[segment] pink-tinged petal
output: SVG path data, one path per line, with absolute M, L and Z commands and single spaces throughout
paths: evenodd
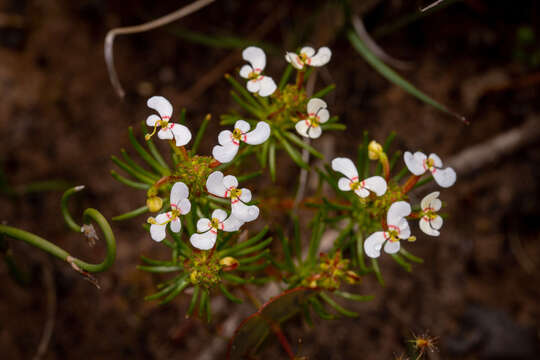
M 243 50 L 242 55 L 243 59 L 251 63 L 254 69 L 260 69 L 261 72 L 266 66 L 266 56 L 263 50 L 257 47 L 251 46 Z
M 435 167 L 439 168 L 443 166 L 442 160 L 440 158 L 437 154 L 433 153 L 431 153 L 428 158 L 433 160 L 433 163 Z
M 237 219 L 243 222 L 249 222 L 254 220 L 258 217 L 259 213 L 259 208 L 254 205 L 247 205 L 240 201 L 237 201 L 231 205 L 231 215 Z
M 176 143 L 176 147 L 184 146 L 189 143 L 192 137 L 191 131 L 185 126 L 180 124 L 174 123 L 170 124 L 169 125 L 171 130 L 174 136 Z
M 387 241 L 384 246 L 384 251 L 389 254 L 393 254 L 397 253 L 400 249 L 400 241 L 390 242 L 392 241 Z
M 232 132 L 228 130 L 224 130 L 220 132 L 218 136 L 218 142 L 220 145 L 225 146 L 229 145 L 233 143 Z
M 246 85 L 248 91 L 252 93 L 256 93 L 260 91 L 260 81 L 254 80 L 249 80 Z
M 164 118 L 168 120 L 172 116 L 173 108 L 170 102 L 165 98 L 161 96 L 154 96 L 150 98 L 149 98 L 147 102 L 147 106 L 152 109 L 156 110 L 159 114 L 161 118 Z
M 400 229 L 399 236 L 397 236 L 401 239 L 408 239 L 411 235 L 411 233 L 409 225 L 406 219 L 404 218 L 402 218 L 399 223 L 398 225 L 399 231 Z
M 303 54 L 308 57 L 312 57 L 315 53 L 315 52 L 314 48 L 307 46 L 306 46 L 302 48 L 301 47 L 300 54 Z
M 304 65 L 304 64 L 298 54 L 290 52 L 287 52 L 285 56 L 286 61 L 290 63 L 295 68 L 299 70 L 303 69 Z
M 184 199 L 188 198 L 189 194 L 189 189 L 185 183 L 181 182 L 176 182 L 171 189 L 170 198 L 170 204 L 173 205 L 178 205 L 179 202 L 183 199 Z
M 384 195 L 387 190 L 387 184 L 384 178 L 383 178 L 379 176 L 374 176 L 368 178 L 363 181 L 364 185 L 365 188 L 373 192 L 378 196 L 380 196 Z
M 451 168 L 449 167 L 445 169 L 435 169 L 432 173 L 433 176 L 438 185 L 444 188 L 447 188 L 453 186 L 456 181 L 457 177 L 456 172 Z
M 321 47 L 315 55 L 311 57 L 311 61 L 309 65 L 317 67 L 326 65 L 330 60 L 332 55 L 331 50 L 327 47 Z
M 412 154 L 411 152 L 407 151 L 404 154 L 404 161 L 409 171 L 415 175 L 422 175 L 426 170 L 424 167 L 424 162 L 421 160 L 419 156 L 414 156 L 418 153 Z
M 186 198 L 181 200 L 180 201 L 177 206 L 177 207 L 180 212 L 180 214 L 184 215 L 190 212 L 191 208 L 191 204 L 189 200 L 189 199 Z
M 358 173 L 356 168 L 354 164 L 349 158 L 340 157 L 332 160 L 331 166 L 333 170 L 341 173 L 351 180 L 356 181 L 358 180 Z
M 166 238 L 166 225 L 151 224 L 150 228 L 150 232 L 151 238 L 155 241 L 159 242 Z
M 178 218 L 176 218 L 170 222 L 170 227 L 171 231 L 175 232 L 176 233 L 180 231 L 181 229 L 181 220 Z
M 356 194 L 362 198 L 366 198 L 370 194 L 368 190 L 365 189 L 360 187 L 361 188 L 356 189 L 355 192 Z
M 231 214 L 228 218 L 221 223 L 223 231 L 230 232 L 238 231 L 240 228 L 244 223 L 243 221 L 237 218 L 233 215 Z
M 426 220 L 426 217 L 422 217 L 419 222 L 419 226 L 422 231 L 426 234 L 432 236 L 439 236 L 440 234 L 441 233 L 437 230 L 432 228 L 432 227 L 430 224 L 429 220 Z
M 309 137 L 313 139 L 316 139 L 320 137 L 322 133 L 322 129 L 318 126 L 316 127 L 312 127 L 308 128 L 307 132 Z
M 316 114 L 320 111 L 319 110 L 327 108 L 327 106 L 326 102 L 321 99 L 317 98 L 313 98 L 308 102 L 307 106 L 307 110 L 308 114 Z
M 411 208 L 410 204 L 404 201 L 397 201 L 392 204 L 389 209 L 387 215 L 387 224 L 394 226 L 399 226 L 402 219 L 407 216 L 411 213 Z
M 310 125 L 307 124 L 305 120 L 300 120 L 296 123 L 295 128 L 298 133 L 299 134 L 304 137 L 309 137 L 307 131 L 309 129 Z
M 437 191 L 435 191 L 425 196 L 421 201 L 421 209 L 425 211 L 427 209 L 438 211 L 440 209 L 437 209 L 435 210 L 432 205 L 433 205 L 433 201 L 437 199 L 440 193 Z
M 201 234 L 195 233 L 191 235 L 190 239 L 190 243 L 196 248 L 202 250 L 209 250 L 213 248 L 216 242 L 217 238 L 217 234 L 213 232 L 209 231 L 206 232 Z
M 374 233 L 367 238 L 364 243 L 364 251 L 367 256 L 371 258 L 377 258 L 380 256 L 380 252 L 382 248 L 382 246 L 385 241 L 385 233 L 381 231 Z
M 165 212 L 167 213 L 162 213 L 156 216 L 155 219 L 157 224 L 162 224 L 166 223 L 171 215 L 172 215 L 171 212 Z
M 159 130 L 157 134 L 160 139 L 168 140 L 172 140 L 174 137 L 173 133 L 170 129 L 166 128 L 161 128 L 163 129 Z
M 338 188 L 342 191 L 349 191 L 351 190 L 350 183 L 351 185 L 351 180 L 347 178 L 343 177 L 338 180 Z
M 238 188 L 238 181 L 236 177 L 231 175 L 228 175 L 223 178 L 223 184 L 226 189 Z
M 239 129 L 242 133 L 247 133 L 251 128 L 250 124 L 244 120 L 237 120 L 234 126 L 235 129 Z
M 211 219 L 216 218 L 219 222 L 223 222 L 227 217 L 227 212 L 221 209 L 217 209 L 215 210 L 214 210 L 211 217 L 213 218 Z
M 321 109 L 317 114 L 317 115 L 319 118 L 319 122 L 322 123 L 326 123 L 329 119 L 329 111 L 326 109 Z
M 214 146 L 212 153 L 213 157 L 217 160 L 222 163 L 227 163 L 233 160 L 236 155 L 238 151 L 239 146 L 234 144 L 235 143 L 230 143 L 229 145 L 225 146 L 218 145 Z
M 221 197 L 225 197 L 227 189 L 226 188 L 223 184 L 223 177 L 224 179 L 223 173 L 219 171 L 215 171 L 208 176 L 207 180 L 206 185 L 208 192 L 216 196 Z
M 247 144 L 254 145 L 258 145 L 263 143 L 269 138 L 271 131 L 269 124 L 263 121 L 259 121 L 253 130 L 245 134 L 245 138 L 244 140 Z
M 202 233 L 210 230 L 211 228 L 211 221 L 207 218 L 202 218 L 198 220 L 196 225 L 197 229 L 198 232 Z
M 241 190 L 241 194 L 239 197 L 239 198 L 241 201 L 246 203 L 251 201 L 252 197 L 252 194 L 250 190 L 246 188 L 242 188 Z
M 151 115 L 146 118 L 146 123 L 147 125 L 152 127 L 155 126 L 156 122 L 161 119 L 158 115 L 154 114 Z
M 243 65 L 239 72 L 240 76 L 247 79 L 252 72 L 253 72 L 253 68 L 249 65 Z
M 267 76 L 263 76 L 263 77 L 260 81 L 259 79 L 260 86 L 259 95 L 263 97 L 269 96 L 270 95 L 274 93 L 277 88 L 276 84 L 272 78 Z
M 430 221 L 430 224 L 433 229 L 439 230 L 443 225 L 443 219 L 441 216 L 437 215 L 435 218 Z

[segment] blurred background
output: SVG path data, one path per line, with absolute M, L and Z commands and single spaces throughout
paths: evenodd
M 360 290 L 377 297 L 371 303 L 347 304 L 362 315 L 358 319 L 321 320 L 311 329 L 296 318 L 284 330 L 298 355 L 314 359 L 391 359 L 405 351 L 412 334 L 428 333 L 439 338 L 439 353 L 428 354 L 430 359 L 539 359 L 540 232 L 539 209 L 540 148 L 538 144 L 540 107 L 540 4 L 536 1 L 452 0 L 419 17 L 419 9 L 429 1 L 381 0 L 350 1 L 350 12 L 361 18 L 369 36 L 388 56 L 385 60 L 414 85 L 469 120 L 470 126 L 420 101 L 380 75 L 350 44 L 344 32 L 345 19 L 340 1 L 219 1 L 177 22 L 150 32 L 117 38 L 115 46 L 116 67 L 127 94 L 123 101 L 115 94 L 109 80 L 103 56 L 103 42 L 108 29 L 139 24 L 172 12 L 189 2 L 94 0 L 66 1 L 1 0 L 0 9 L 0 221 L 39 234 L 85 259 L 99 260 L 104 253 L 102 244 L 90 249 L 80 237 L 67 231 L 60 213 L 60 195 L 67 185 L 87 184 L 87 190 L 73 202 L 74 215 L 90 206 L 101 210 L 108 218 L 143 205 L 146 194 L 122 186 L 110 177 L 111 156 L 128 147 L 127 126 L 138 127 L 149 113 L 145 99 L 157 93 L 169 98 L 177 112 L 185 106 L 192 129 L 197 129 L 207 112 L 214 116 L 201 150 L 209 155 L 219 130 L 218 115 L 234 107 L 223 73 L 236 74 L 241 63 L 241 48 L 254 43 L 266 48 L 268 57 L 267 74 L 277 77 L 285 67 L 284 52 L 306 44 L 331 47 L 333 60 L 319 73 L 316 89 L 334 83 L 338 89 L 326 97 L 330 110 L 349 128 L 344 132 L 329 132 L 313 143 L 328 156 L 354 156 L 363 130 L 381 143 L 392 130 L 398 133 L 393 149 L 435 152 L 458 169 L 458 184 L 441 192 L 448 216 L 440 238 L 422 237 L 408 248 L 426 261 L 408 274 L 388 257 L 380 262 L 387 286 L 382 289 L 374 278 L 366 278 Z M 216 302 L 216 319 L 211 326 L 184 318 L 188 297 L 179 297 L 164 307 L 142 299 L 153 290 L 157 279 L 136 269 L 141 254 L 159 256 L 167 253 L 140 228 L 141 218 L 112 225 L 118 240 L 118 258 L 112 269 L 97 276 L 103 289 L 99 291 L 62 262 L 53 259 L 28 246 L 13 241 L 9 243 L 20 272 L 18 278 L 10 276 L 7 264 L 0 262 L 0 347 L 2 359 L 223 359 L 226 341 L 220 337 L 224 325 L 236 313 L 248 315 L 251 308 Z M 288 157 L 278 158 L 278 187 L 290 198 L 298 177 Z M 284 358 L 276 340 L 270 337 L 262 348 L 260 359 Z

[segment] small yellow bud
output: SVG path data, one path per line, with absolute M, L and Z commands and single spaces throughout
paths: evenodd
M 377 142 L 374 140 L 373 140 L 369 143 L 368 148 L 368 155 L 369 159 L 374 160 L 375 160 L 379 159 L 380 155 L 383 151 L 383 149 L 381 145 Z
M 407 240 L 410 242 L 415 242 L 416 240 L 416 236 L 410 236 Z
M 155 196 L 153 197 L 149 197 L 146 202 L 146 203 L 148 207 L 151 212 L 155 212 L 159 211 L 162 207 L 163 203 L 163 200 L 159 197 Z
M 197 284 L 198 282 L 197 275 L 198 277 L 198 272 L 195 270 L 190 273 L 190 279 L 193 284 Z
M 350 284 L 354 284 L 359 282 L 361 278 L 360 277 L 356 272 L 350 270 L 346 272 L 346 281 Z
M 147 223 L 152 224 L 157 224 L 156 220 L 154 219 L 156 218 L 150 217 L 147 219 Z
M 232 257 L 228 256 L 221 259 L 220 258 L 219 264 L 224 267 L 230 268 L 234 268 L 238 266 L 239 263 L 238 260 Z
M 147 134 L 145 136 L 145 140 L 147 141 L 151 139 L 149 138 L 153 137 L 149 134 Z

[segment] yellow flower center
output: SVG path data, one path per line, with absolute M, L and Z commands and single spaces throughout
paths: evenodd
M 240 197 L 242 193 L 242 191 L 240 189 L 234 188 L 230 190 L 230 195 L 231 199 L 235 199 Z
M 220 228 L 219 227 L 220 222 L 219 219 L 215 218 L 212 218 L 211 221 L 211 226 L 216 229 Z
M 309 122 L 311 127 L 318 127 L 320 123 L 319 118 L 319 116 L 312 114 L 310 114 L 307 119 Z
M 238 141 L 240 141 L 242 137 L 243 134 L 240 129 L 236 128 L 235 128 L 232 135 L 233 139 L 234 139 Z

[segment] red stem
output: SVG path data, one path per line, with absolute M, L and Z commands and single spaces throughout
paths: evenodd
M 418 175 L 411 175 L 411 176 L 403 186 L 402 188 L 402 192 L 404 195 L 410 191 L 416 184 L 420 178 L 422 176 Z
M 272 324 L 272 329 L 276 335 L 281 345 L 287 354 L 289 358 L 289 359 L 294 360 L 295 356 L 289 343 L 278 324 Z

